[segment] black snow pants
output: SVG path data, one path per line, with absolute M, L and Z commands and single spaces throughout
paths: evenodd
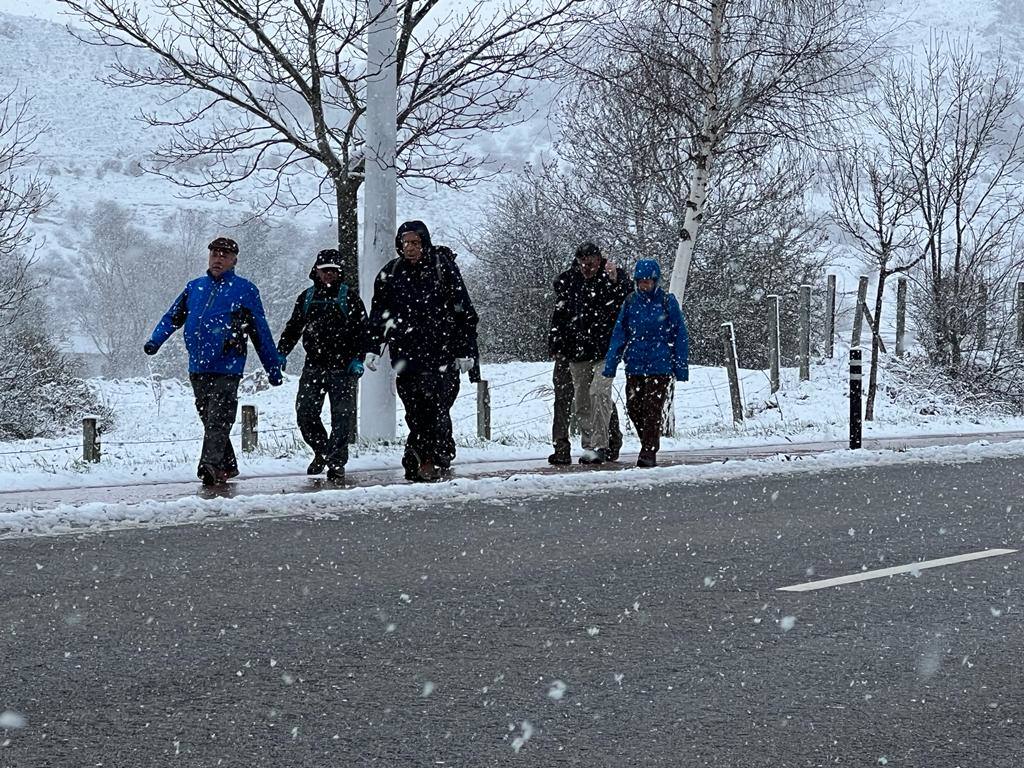
M 442 371 L 435 371 L 400 374 L 396 377 L 397 392 L 404 406 L 409 435 L 406 444 L 406 456 L 402 463 L 430 462 L 440 469 L 451 465 L 456 453 L 450 410 L 459 392 L 459 373 L 453 364 Z
M 343 370 L 336 370 L 314 367 L 307 364 L 301 373 L 296 401 L 297 422 L 304 440 L 316 454 L 324 459 L 330 468 L 343 469 L 348 461 L 348 447 L 351 437 L 352 405 L 355 401 L 357 378 Z M 329 402 L 331 419 L 331 429 L 329 435 L 320 416 L 326 395 Z
M 191 373 L 190 379 L 194 395 L 196 408 L 204 427 L 204 438 L 198 466 L 206 465 L 228 476 L 235 476 L 238 472 L 237 460 L 230 439 L 230 433 L 237 415 L 238 398 L 237 394 L 241 376 L 236 375 L 208 373 Z

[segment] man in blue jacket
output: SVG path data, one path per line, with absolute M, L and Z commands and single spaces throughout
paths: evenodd
M 397 258 L 388 263 L 376 277 L 369 321 L 374 352 L 366 356 L 366 367 L 375 371 L 382 344 L 387 343 L 396 376 L 396 389 L 404 406 L 409 432 L 402 462 L 407 480 L 418 482 L 436 480 L 451 464 L 456 452 L 450 410 L 459 392 L 459 373 L 471 373 L 478 359 L 477 330 L 478 318 L 456 263 L 446 256 L 442 248 L 433 246 L 428 228 L 421 220 L 402 223 L 396 235 Z
M 283 383 L 278 355 L 256 285 L 234 273 L 239 249 L 236 241 L 220 236 L 209 244 L 208 270 L 205 276 L 190 281 L 157 325 L 144 347 L 145 354 L 154 355 L 175 330 L 184 327 L 184 338 L 189 357 L 189 373 L 197 410 L 204 427 L 204 439 L 197 473 L 204 485 L 217 485 L 238 474 L 237 461 L 230 440 L 230 432 L 237 414 L 237 390 L 246 362 L 247 338 L 251 338 L 273 387 Z

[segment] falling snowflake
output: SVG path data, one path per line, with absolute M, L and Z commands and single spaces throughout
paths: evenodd
M 532 736 L 534 731 L 533 727 L 529 722 L 524 720 L 521 724 L 522 733 L 514 739 L 511 744 L 513 751 L 518 754 L 520 750 Z
M 779 621 L 779 625 L 783 632 L 787 632 L 791 630 L 794 626 L 796 622 L 796 616 L 785 616 Z
M 557 701 L 562 699 L 566 693 L 567 687 L 563 681 L 559 680 L 554 680 L 550 686 L 547 694 L 550 699 Z
M 10 730 L 19 729 L 25 727 L 27 720 L 20 714 L 10 710 L 0 713 L 0 729 Z

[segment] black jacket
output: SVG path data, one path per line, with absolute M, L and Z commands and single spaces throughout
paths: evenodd
M 346 292 L 344 313 L 337 299 L 341 283 L 329 287 L 314 279 L 313 294 L 307 298 L 307 290 L 299 294 L 292 313 L 277 344 L 278 353 L 288 355 L 301 339 L 306 355 L 306 365 L 329 370 L 345 370 L 354 359 L 362 360 L 367 352 L 373 349 L 370 340 L 366 312 L 361 299 L 350 292 Z
M 412 265 L 400 256 L 386 265 L 376 277 L 369 321 L 373 346 L 378 349 L 387 341 L 393 366 L 398 374 L 440 370 L 453 365 L 457 357 L 478 357 L 476 328 L 478 317 L 467 291 L 458 267 L 437 248 L 429 247 L 416 265 Z
M 626 297 L 632 292 L 633 286 L 624 269 L 619 268 L 614 282 L 606 273 L 604 260 L 597 274 L 586 279 L 575 260 L 572 266 L 555 279 L 556 305 L 552 316 L 548 342 L 550 355 L 574 362 L 604 360 L 619 311 Z

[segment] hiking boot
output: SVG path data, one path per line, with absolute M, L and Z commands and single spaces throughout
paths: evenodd
M 638 457 L 636 464 L 637 467 L 645 468 L 649 468 L 657 466 L 656 458 L 654 454 L 649 454 L 641 453 Z
M 569 465 L 572 463 L 570 451 L 568 448 L 564 449 L 556 448 L 554 452 L 547 459 L 549 464 L 558 466 Z
M 326 479 L 331 482 L 341 484 L 345 482 L 345 469 L 342 467 L 329 467 L 327 470 Z
M 612 462 L 617 462 L 619 458 L 621 445 L 618 447 L 610 447 L 605 450 L 605 457 L 607 461 Z
M 323 472 L 327 465 L 327 461 L 323 456 L 316 454 L 311 462 L 308 466 L 306 472 L 307 475 L 318 475 Z
M 202 464 L 198 469 L 197 474 L 204 486 L 214 486 L 223 484 L 227 480 L 227 476 L 226 472 L 219 470 L 208 464 Z
M 421 463 L 418 453 L 413 449 L 407 448 L 403 456 L 401 461 L 404 471 L 405 480 L 412 482 L 417 482 L 419 478 L 419 470 Z
M 579 464 L 601 464 L 605 462 L 606 458 L 604 449 L 588 449 L 583 452 L 579 459 Z
M 424 461 L 419 465 L 417 476 L 417 481 L 422 482 L 432 482 L 438 479 L 438 471 L 433 462 L 429 461 Z

